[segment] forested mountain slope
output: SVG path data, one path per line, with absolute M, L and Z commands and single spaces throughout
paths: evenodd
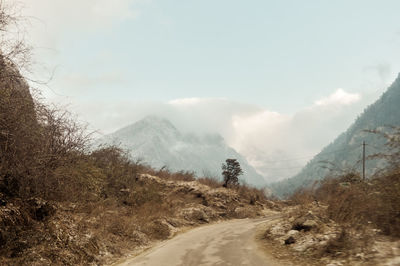
M 362 142 L 366 141 L 366 154 L 367 156 L 385 151 L 385 140 L 377 134 L 372 134 L 364 131 L 377 129 L 384 130 L 388 130 L 387 126 L 400 126 L 400 74 L 394 82 L 380 98 L 373 104 L 367 107 L 363 112 L 350 127 L 350 128 L 335 139 L 332 143 L 327 146 L 317 155 L 295 176 L 286 180 L 272 184 L 271 186 L 277 195 L 282 197 L 291 193 L 301 187 L 307 186 L 330 175 L 340 174 L 341 172 L 351 170 L 361 172 L 362 162 Z M 367 177 L 374 173 L 385 166 L 384 160 L 380 159 L 368 160 L 366 164 Z

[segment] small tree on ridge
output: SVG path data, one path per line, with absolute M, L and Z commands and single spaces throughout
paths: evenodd
M 234 186 L 239 184 L 239 182 L 238 177 L 243 174 L 243 171 L 239 163 L 236 159 L 227 159 L 225 164 L 224 162 L 222 165 L 222 174 L 224 179 L 224 183 L 223 186 L 226 187 L 232 185 Z

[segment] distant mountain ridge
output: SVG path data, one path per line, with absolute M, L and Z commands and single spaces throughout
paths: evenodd
M 298 174 L 291 178 L 271 184 L 271 187 L 277 196 L 282 196 L 289 195 L 299 188 L 307 186 L 318 180 L 322 179 L 328 175 L 338 173 L 338 171 L 351 169 L 361 171 L 362 142 L 366 141 L 367 144 L 366 149 L 367 156 L 380 152 L 385 151 L 384 140 L 378 136 L 370 133 L 365 132 L 365 130 L 384 129 L 385 126 L 400 126 L 400 73 L 394 82 L 380 98 L 373 104 L 367 107 L 346 132 L 343 133 L 327 146 L 306 165 Z M 385 166 L 384 160 L 369 160 L 367 163 L 367 177 L 372 175 L 376 171 Z M 321 167 L 325 165 L 337 170 L 336 171 Z
M 247 183 L 257 186 L 264 186 L 266 182 L 262 176 L 258 174 L 254 168 L 248 164 L 245 158 L 238 153 L 232 148 L 228 146 L 220 135 L 214 134 L 201 136 L 193 134 L 184 134 L 177 129 L 169 120 L 155 116 L 149 116 L 133 124 L 123 128 L 99 140 L 98 143 L 107 144 L 116 144 L 129 151 L 133 159 L 142 159 L 144 162 L 157 169 L 165 166 L 172 171 L 193 171 L 200 176 L 204 174 L 219 177 L 221 176 L 221 165 L 228 158 L 234 158 L 238 160 L 245 174 L 240 178 Z

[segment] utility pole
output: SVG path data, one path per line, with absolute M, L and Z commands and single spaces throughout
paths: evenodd
M 362 175 L 363 177 L 363 181 L 365 181 L 365 163 L 366 159 L 365 157 L 366 151 L 365 146 L 366 148 L 366 144 L 364 140 L 362 146 L 363 144 L 363 171 Z

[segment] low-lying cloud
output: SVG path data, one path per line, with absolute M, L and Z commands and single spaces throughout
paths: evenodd
M 316 101 L 313 105 L 303 109 L 293 114 L 282 114 L 254 105 L 235 102 L 221 98 L 197 98 L 177 99 L 166 103 L 146 102 L 92 103 L 83 103 L 75 105 L 77 111 L 84 119 L 90 123 L 92 129 L 99 129 L 101 134 L 107 134 L 137 121 L 148 115 L 159 115 L 172 121 L 180 130 L 202 134 L 209 133 L 218 133 L 222 135 L 228 144 L 245 156 L 251 165 L 270 182 L 289 177 L 296 173 L 317 153 L 325 146 L 335 139 L 339 134 L 346 130 L 369 102 L 358 94 L 347 92 L 341 88 L 329 95 Z

